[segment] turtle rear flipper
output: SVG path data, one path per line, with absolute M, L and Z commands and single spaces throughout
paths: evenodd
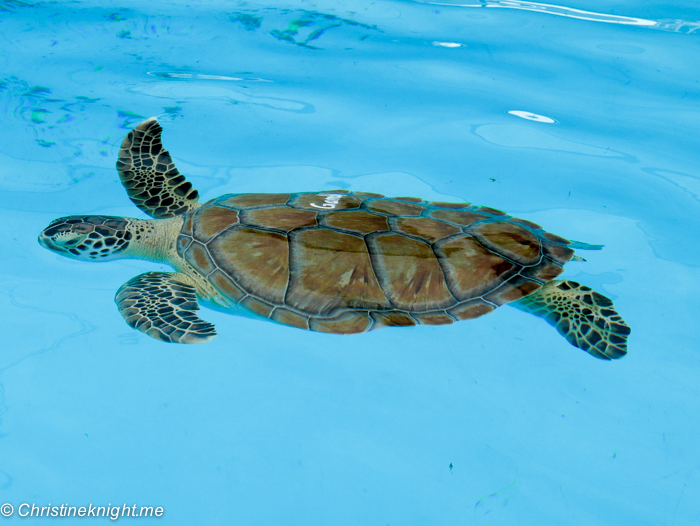
M 587 287 L 572 281 L 549 281 L 539 290 L 511 304 L 520 309 L 543 318 L 552 325 L 573 345 L 586 351 L 595 357 L 602 359 L 619 359 L 627 353 L 627 340 L 630 329 L 615 309 L 611 300 Z
M 216 336 L 214 325 L 199 318 L 196 313 L 199 307 L 194 286 L 182 282 L 179 273 L 149 272 L 136 276 L 120 287 L 114 299 L 128 325 L 156 339 L 171 343 L 204 343 Z
M 122 144 L 117 163 L 118 172 L 129 197 L 136 206 L 151 217 L 159 219 L 173 217 L 198 207 L 198 193 L 177 169 L 168 151 L 164 149 L 161 140 L 162 128 L 154 117 L 142 122 L 127 135 Z

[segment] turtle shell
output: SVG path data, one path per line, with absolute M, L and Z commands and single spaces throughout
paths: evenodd
M 464 204 L 423 201 L 412 197 L 386 198 L 382 195 L 339 190 L 319 193 L 271 194 L 227 194 L 187 213 L 177 244 L 178 253 L 216 288 L 231 305 L 238 304 L 259 315 L 289 326 L 331 333 L 357 333 L 381 327 L 423 324 L 447 324 L 480 316 L 529 294 L 560 274 L 573 255 L 569 240 L 544 232 L 540 226 L 493 209 Z

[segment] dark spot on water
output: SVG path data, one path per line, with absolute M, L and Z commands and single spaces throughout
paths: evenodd
M 112 21 L 122 21 L 127 19 L 121 14 L 119 13 L 112 13 L 108 15 L 105 15 L 105 18 Z
M 262 21 L 262 17 L 256 17 L 252 15 L 241 13 L 235 13 L 229 16 L 230 21 L 239 23 L 243 26 L 246 31 L 252 31 L 258 29 L 261 25 Z

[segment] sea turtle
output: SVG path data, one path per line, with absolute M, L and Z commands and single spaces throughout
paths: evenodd
M 105 261 L 123 258 L 137 258 L 170 264 L 177 272 L 146 272 L 126 282 L 114 298 L 128 325 L 164 342 L 203 343 L 217 335 L 213 325 L 197 317 L 198 299 L 219 310 L 265 319 L 301 329 L 341 334 L 358 333 L 387 326 L 438 325 L 479 317 L 507 303 L 546 319 L 572 344 L 603 360 L 624 356 L 630 330 L 607 297 L 573 281 L 554 281 L 574 254 L 570 241 L 544 231 L 540 226 L 493 209 L 464 203 L 430 202 L 411 197 L 387 198 L 378 194 L 342 190 L 302 193 L 227 194 L 200 205 L 196 189 L 180 174 L 161 142 L 162 128 L 154 117 L 139 124 L 124 140 L 116 163 L 120 178 L 131 200 L 153 220 L 91 215 L 55 219 L 39 236 L 39 244 L 64 256 L 87 261 Z

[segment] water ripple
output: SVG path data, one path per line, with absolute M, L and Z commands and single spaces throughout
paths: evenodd
M 240 81 L 274 82 L 275 81 L 260 78 L 250 77 L 232 77 L 219 75 L 186 73 L 180 72 L 160 72 L 154 71 L 147 73 L 148 75 L 163 78 L 191 79 L 206 80 Z
M 568 7 L 520 0 L 516 1 L 504 0 L 479 0 L 479 3 L 471 4 L 462 3 L 463 0 L 432 1 L 428 0 L 412 0 L 421 3 L 434 5 L 479 8 L 500 8 L 521 10 L 548 14 L 589 21 L 635 26 L 674 32 L 693 33 L 700 30 L 700 22 L 672 19 L 652 20 L 640 18 L 600 13 Z
M 272 8 L 266 8 L 261 10 L 251 10 L 232 13 L 228 18 L 232 22 L 240 26 L 247 32 L 252 32 L 260 29 L 267 30 L 268 34 L 280 41 L 296 45 L 304 48 L 316 50 L 323 49 L 318 46 L 319 39 L 331 30 L 341 29 L 344 33 L 353 34 L 353 38 L 362 41 L 369 37 L 370 32 L 377 31 L 382 32 L 376 26 L 363 23 L 351 19 L 341 18 L 335 15 L 315 11 Z M 272 23 L 275 27 L 265 27 Z
M 0 370 L 0 376 L 9 369 L 17 365 L 30 357 L 45 353 L 58 348 L 65 342 L 81 335 L 86 334 L 95 330 L 95 326 L 76 315 L 71 313 L 45 309 L 31 304 L 23 303 L 18 300 L 16 292 L 19 288 L 34 284 L 29 283 L 25 283 L 17 286 L 6 292 L 0 290 L 0 294 L 7 295 L 12 306 L 19 309 L 26 309 L 42 315 L 56 315 L 66 317 L 73 323 L 73 327 L 78 326 L 79 329 L 64 335 L 54 340 L 51 344 L 29 352 L 21 352 L 21 355 L 13 360 L 9 363 L 4 363 Z
M 262 106 L 270 109 L 300 113 L 315 113 L 314 105 L 303 101 L 267 96 L 258 96 L 237 91 L 228 87 L 207 85 L 195 83 L 179 82 L 177 78 L 171 81 L 157 82 L 129 88 L 128 91 L 144 95 L 172 100 L 186 100 L 213 99 L 227 101 L 233 104 L 246 104 Z

